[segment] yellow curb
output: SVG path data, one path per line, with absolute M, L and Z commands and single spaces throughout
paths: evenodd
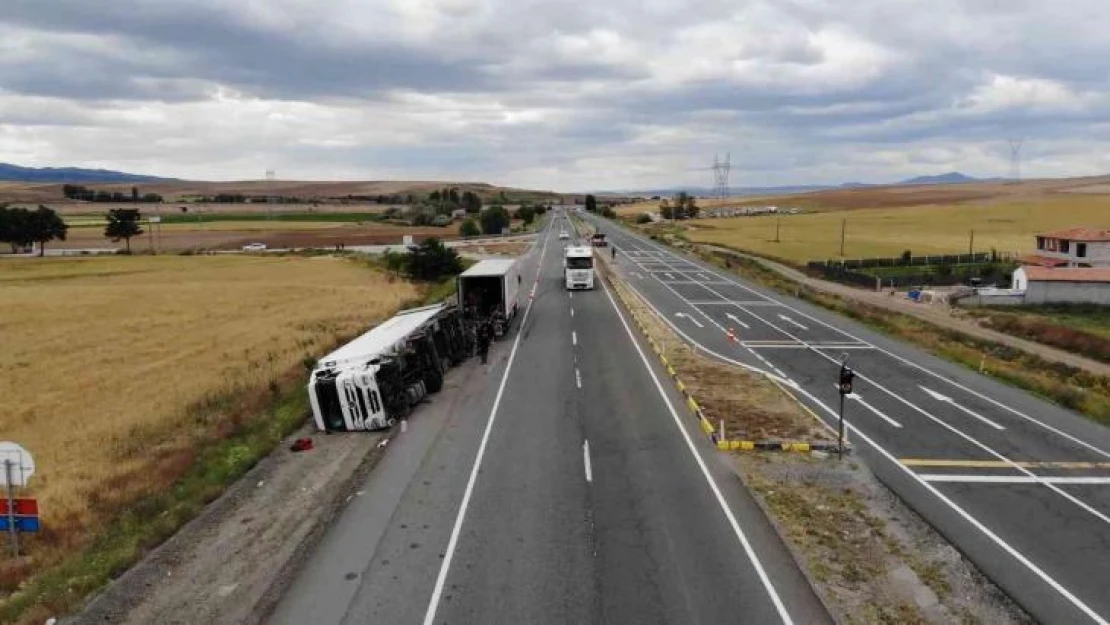
M 702 418 L 700 422 L 701 422 L 702 428 L 706 434 L 713 434 L 714 429 L 711 423 L 707 419 Z
M 699 412 L 699 407 L 697 402 L 691 397 L 687 397 L 687 403 L 691 410 L 695 412 L 695 413 Z M 704 416 L 703 419 L 704 421 Z
M 675 370 L 672 366 L 668 364 L 667 367 L 668 374 L 672 377 L 674 377 L 677 375 Z
M 722 440 L 717 442 L 717 448 L 720 450 L 729 450 L 729 441 L 726 441 Z
M 684 383 L 676 378 L 676 386 L 680 392 L 686 393 L 686 387 Z

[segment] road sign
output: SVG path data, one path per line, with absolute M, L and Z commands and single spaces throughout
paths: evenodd
M 21 516 L 38 516 L 38 511 L 37 500 L 33 498 L 19 498 L 13 500 L 14 514 Z M 0 499 L 0 515 L 6 516 L 9 510 L 8 501 L 5 499 Z
M 2 468 L 5 461 L 12 461 L 11 480 L 11 486 L 25 487 L 35 471 L 34 460 L 29 452 L 15 442 L 0 442 L 0 468 Z M 8 486 L 6 471 L 0 470 L 0 486 Z
M 160 223 L 161 221 L 161 217 L 159 216 L 149 216 L 148 219 L 149 223 Z
M 16 530 L 20 532 L 38 532 L 41 528 L 40 519 L 36 516 L 17 516 L 12 518 Z M 9 517 L 0 517 L 0 531 L 9 531 L 10 527 L 9 522 Z

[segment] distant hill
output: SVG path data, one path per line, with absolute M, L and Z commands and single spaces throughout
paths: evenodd
M 910 185 L 943 184 L 960 184 L 976 182 L 980 182 L 984 180 L 965 175 L 959 172 L 950 172 L 944 174 L 928 176 L 919 176 L 901 181 L 899 184 Z
M 142 182 L 156 182 L 171 181 L 175 179 L 155 177 L 101 169 L 86 169 L 69 167 L 55 168 L 51 167 L 43 168 L 24 167 L 0 162 L 0 181 L 39 182 L 60 183 L 64 182 L 115 183 Z

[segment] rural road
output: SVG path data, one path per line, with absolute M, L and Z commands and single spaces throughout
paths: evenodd
M 853 395 L 845 403 L 851 441 L 879 477 L 1037 619 L 1047 623 L 1108 623 L 1110 611 L 1110 430 L 1056 405 L 876 333 L 838 315 L 748 283 L 599 218 L 587 216 L 619 249 L 616 265 L 618 274 L 691 341 L 723 358 L 761 369 L 779 378 L 826 423 L 835 427 L 839 398 L 835 383 L 842 356 L 857 374 Z M 736 332 L 737 342 L 727 338 L 730 329 Z
M 513 323 L 517 330 L 492 350 L 485 385 L 431 400 L 451 406 L 431 405 L 416 413 L 366 483 L 310 557 L 273 614 L 270 623 L 725 623 L 822 623 L 831 621 L 771 526 L 726 463 L 682 411 L 682 401 L 620 312 L 607 289 L 569 293 L 562 287 L 562 245 L 555 234 L 566 224 L 555 216 L 522 261 L 527 285 L 535 275 L 534 303 Z

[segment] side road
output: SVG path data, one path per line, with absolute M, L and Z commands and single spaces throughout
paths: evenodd
M 919 304 L 882 292 L 875 292 L 810 277 L 802 272 L 777 262 L 724 247 L 699 244 L 698 249 L 751 260 L 787 278 L 819 291 L 866 303 L 889 310 L 910 315 L 939 326 L 964 333 L 977 338 L 994 342 L 1037 355 L 1048 360 L 1061 363 L 1104 376 L 1110 376 L 1110 365 L 1045 345 L 986 328 L 973 321 L 954 316 L 942 309 L 934 306 Z

